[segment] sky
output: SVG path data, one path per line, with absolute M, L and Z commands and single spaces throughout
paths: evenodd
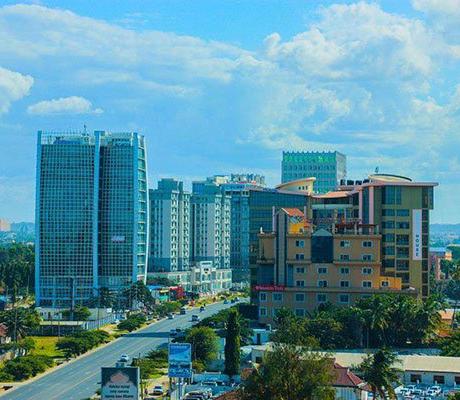
M 311 0 L 97 0 L 39 1 L 20 3 L 0 0 L 0 217 L 15 221 L 34 221 L 36 130 L 67 131 L 91 130 L 136 131 L 145 135 L 148 148 L 149 183 L 154 188 L 159 177 L 174 177 L 187 182 L 216 174 L 251 172 L 265 174 L 271 187 L 280 182 L 280 165 L 283 150 L 337 150 L 347 154 L 349 179 L 362 179 L 379 167 L 380 172 L 405 175 L 421 181 L 438 182 L 432 221 L 440 223 L 460 223 L 460 0 L 315 1 Z

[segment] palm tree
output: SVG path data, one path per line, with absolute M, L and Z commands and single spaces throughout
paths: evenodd
M 18 342 L 18 339 L 26 337 L 30 332 L 39 327 L 40 318 L 37 312 L 33 310 L 20 307 L 15 307 L 17 308 L 0 313 L 0 322 L 3 323 L 7 326 L 8 332 L 14 342 Z
M 399 383 L 400 379 L 399 377 L 402 371 L 394 365 L 400 362 L 399 361 L 395 353 L 386 348 L 382 348 L 373 355 L 368 355 L 359 366 L 359 370 L 361 371 L 362 378 L 369 384 L 372 389 L 374 399 L 376 399 L 376 395 L 380 396 L 383 399 L 387 398 L 396 399 L 396 396 L 393 387 L 395 383 Z

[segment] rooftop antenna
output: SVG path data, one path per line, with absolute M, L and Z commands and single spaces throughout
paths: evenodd
M 84 124 L 84 132 L 86 135 L 87 131 L 87 126 L 88 125 Z
M 379 169 L 378 165 L 375 169 L 375 173 L 378 174 L 379 173 Z

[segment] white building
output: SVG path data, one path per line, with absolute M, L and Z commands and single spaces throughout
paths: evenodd
M 190 193 L 184 191 L 182 182 L 171 179 L 163 179 L 158 182 L 158 188 L 154 190 L 149 190 L 150 211 L 151 213 L 150 226 L 149 264 L 148 269 L 149 273 L 158 272 L 185 271 L 189 269 L 190 249 Z

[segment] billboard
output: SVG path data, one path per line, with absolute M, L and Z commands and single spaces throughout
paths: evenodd
M 412 212 L 412 260 L 422 260 L 422 210 L 418 209 L 414 209 Z
M 168 370 L 168 377 L 185 378 L 190 378 L 192 375 L 191 348 L 191 343 L 169 343 Z
M 101 382 L 101 400 L 139 400 L 139 391 L 140 373 L 138 367 L 101 367 L 101 373 L 102 377 Z

